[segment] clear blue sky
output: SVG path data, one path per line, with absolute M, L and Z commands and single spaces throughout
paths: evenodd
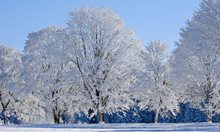
M 125 21 L 127 25 L 135 31 L 139 39 L 146 43 L 152 40 L 160 40 L 170 45 L 171 50 L 172 49 L 175 41 L 178 41 L 180 28 L 184 26 L 187 19 L 191 18 L 194 12 L 199 6 L 200 0 L 0 0 L 0 44 L 6 44 L 19 50 L 22 51 L 25 44 L 25 40 L 27 39 L 27 34 L 33 31 L 37 31 L 50 25 L 66 26 L 65 24 L 68 18 L 68 13 L 72 10 L 82 7 L 105 7 L 110 8 L 117 12 L 120 17 Z

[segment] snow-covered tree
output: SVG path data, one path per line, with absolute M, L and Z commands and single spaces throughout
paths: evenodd
M 68 59 L 65 55 L 66 51 L 63 49 L 65 37 L 66 36 L 63 29 L 58 27 L 48 27 L 48 28 L 41 30 L 37 32 L 34 32 L 28 35 L 28 40 L 27 40 L 22 59 L 24 67 L 22 74 L 23 79 L 24 79 L 27 90 L 26 92 L 32 93 L 32 94 L 39 99 L 34 99 L 44 103 L 38 106 L 42 106 L 48 117 L 49 118 L 53 118 L 54 123 L 61 123 L 61 118 L 62 114 L 68 114 L 66 113 L 72 114 L 75 112 L 80 112 L 79 107 L 83 108 L 83 105 L 87 103 L 80 100 L 80 93 L 76 90 L 78 90 L 78 84 L 76 80 L 75 75 L 70 76 L 69 65 Z M 42 112 L 41 110 L 37 112 Z
M 178 109 L 178 98 L 176 93 L 171 84 L 170 85 L 169 74 L 170 70 L 168 62 L 168 57 L 167 48 L 165 44 L 163 44 L 159 41 L 155 41 L 148 43 L 150 44 L 146 46 L 144 51 L 142 55 L 143 61 L 144 59 L 143 64 L 144 79 L 140 80 L 144 82 L 144 85 L 137 91 L 139 96 L 140 101 L 139 104 L 142 109 L 150 108 L 148 109 L 151 110 L 155 112 L 155 115 L 154 122 L 157 123 L 159 114 L 163 115 L 164 114 L 168 112 L 171 112 L 174 116 Z
M 98 122 L 104 122 L 104 113 L 111 113 L 115 111 L 120 111 L 128 109 L 132 103 L 131 95 L 129 89 L 134 81 L 135 77 L 132 72 L 135 67 L 137 67 L 138 61 L 136 54 L 138 52 L 139 44 L 135 37 L 134 33 L 129 29 L 125 25 L 122 21 L 112 10 L 101 8 L 81 8 L 70 13 L 70 18 L 68 22 L 69 40 L 69 44 L 72 50 L 71 55 L 70 54 L 73 65 L 74 69 L 77 68 L 80 77 L 78 81 L 81 81 L 81 88 L 82 92 L 89 103 L 89 108 L 93 110 L 98 117 Z
M 220 51 L 220 4 L 220 0 L 203 0 L 199 10 L 197 10 L 192 19 L 186 23 L 187 25 L 180 34 L 181 38 L 177 44 L 177 47 L 173 53 L 173 60 L 172 64 L 174 77 L 175 86 L 180 88 L 179 89 L 187 99 L 185 100 L 190 102 L 192 106 L 201 110 L 206 113 L 208 122 L 212 122 L 212 118 L 216 113 L 220 112 Z
M 16 101 L 16 93 L 18 90 L 16 86 L 19 79 L 20 72 L 21 66 L 22 68 L 21 58 L 21 54 L 14 49 L 3 45 L 0 45 L 0 109 L 1 115 L 3 119 L 3 123 L 6 124 L 8 119 L 7 119 L 10 113 L 14 108 Z
M 0 71 L 1 69 L 0 76 L 0 80 L 1 84 L 0 91 L 0 109 L 1 117 L 3 120 L 3 124 L 7 124 L 12 116 L 15 116 L 22 121 L 29 121 L 33 119 L 33 116 L 37 117 L 41 115 L 37 112 L 35 111 L 40 111 L 41 109 L 37 107 L 37 104 L 34 98 L 24 92 L 25 91 L 24 89 L 22 80 L 20 78 L 20 73 L 22 68 L 21 53 L 20 53 L 14 49 L 3 45 L 0 45 Z M 26 102 L 31 102 L 29 103 L 24 103 Z

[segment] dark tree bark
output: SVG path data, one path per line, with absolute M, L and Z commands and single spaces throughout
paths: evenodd
M 54 123 L 56 124 L 60 124 L 61 122 L 60 118 L 61 120 L 61 114 L 60 110 L 57 110 L 56 107 L 53 111 L 53 115 Z
M 1 113 L 2 113 L 3 118 L 3 122 L 6 126 L 8 123 L 8 118 L 5 113 L 7 109 L 10 102 L 10 100 L 7 101 L 7 103 L 3 103 L 1 98 L 1 94 L 0 93 L 0 98 L 2 109 Z

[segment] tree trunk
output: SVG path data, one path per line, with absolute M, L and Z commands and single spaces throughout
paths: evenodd
M 104 118 L 104 113 L 100 111 L 100 107 L 101 109 L 103 105 L 103 100 L 100 94 L 100 91 L 96 89 L 96 94 L 98 102 L 99 101 L 97 105 L 97 111 L 98 123 L 105 123 Z
M 54 123 L 56 124 L 60 124 L 60 117 L 58 116 L 54 116 Z
M 8 121 L 7 123 L 7 116 L 5 115 L 5 111 L 2 111 L 3 121 L 4 125 L 7 125 Z
M 56 124 L 60 124 L 61 123 L 60 118 L 61 118 L 60 114 L 61 113 L 56 110 L 53 110 L 53 115 L 54 123 Z
M 7 125 L 8 123 L 8 118 L 6 114 L 5 116 L 5 113 L 10 102 L 10 100 L 8 100 L 8 102 L 6 104 L 2 102 L 1 103 L 2 108 L 2 112 L 1 112 L 3 117 L 3 121 L 4 125 Z
M 212 116 L 213 115 L 209 114 L 207 116 L 207 121 L 208 123 L 212 123 Z
M 161 109 L 156 109 L 155 113 L 154 122 L 154 123 L 158 123 L 159 110 Z
M 104 114 L 103 112 L 98 111 L 98 123 L 103 123 L 101 124 L 105 123 Z

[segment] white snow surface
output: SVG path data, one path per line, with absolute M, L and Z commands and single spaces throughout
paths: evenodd
M 163 124 L 157 123 L 159 124 L 93 124 L 63 125 L 18 125 L 0 126 L 0 132 L 101 132 L 105 131 L 112 132 L 131 132 L 150 131 L 179 131 L 213 131 L 220 131 L 220 123 L 188 123 L 180 124 L 182 123 L 172 124 L 173 123 L 168 124 L 164 123 Z

